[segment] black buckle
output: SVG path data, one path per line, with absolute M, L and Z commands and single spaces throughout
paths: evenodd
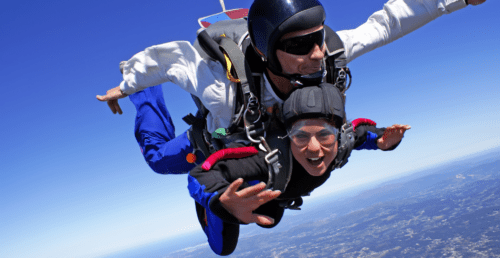
M 297 210 L 301 210 L 300 206 L 303 204 L 303 199 L 300 197 L 298 197 L 298 198 L 286 200 L 282 200 L 279 202 L 279 206 L 285 209 Z
M 343 124 L 339 134 L 340 138 L 340 145 L 338 149 L 338 154 L 336 160 L 335 158 L 336 165 L 335 163 L 335 168 L 340 168 L 344 166 L 347 162 L 355 143 L 354 130 L 354 128 L 351 122 L 350 122 Z

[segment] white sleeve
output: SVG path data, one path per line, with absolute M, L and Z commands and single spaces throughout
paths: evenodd
M 356 29 L 339 31 L 338 35 L 344 43 L 344 47 L 346 51 L 347 63 L 362 55 L 377 48 L 396 40 L 428 23 L 444 14 L 449 14 L 466 6 L 465 0 L 390 0 L 384 5 L 383 9 L 376 12 L 369 17 L 367 21 Z
M 204 60 L 189 42 L 185 41 L 175 41 L 149 47 L 133 56 L 124 66 L 123 73 L 123 80 L 120 86 L 121 90 L 128 94 L 131 94 L 149 87 L 168 82 L 176 84 L 191 94 L 198 96 L 201 89 L 198 88 L 200 78 L 213 82 L 218 79 L 214 75 L 209 64 Z
M 225 71 L 220 63 L 212 60 L 204 60 L 190 43 L 186 41 L 175 41 L 149 47 L 133 56 L 124 66 L 123 73 L 123 80 L 120 85 L 120 89 L 124 92 L 129 95 L 146 88 L 167 82 L 171 82 L 177 85 L 189 93 L 198 97 L 210 112 L 208 120 L 208 127 L 214 130 L 220 127 L 227 127 L 233 111 L 235 90 L 234 85 L 227 79 Z

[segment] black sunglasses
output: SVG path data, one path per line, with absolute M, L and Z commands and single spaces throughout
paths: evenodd
M 320 48 L 323 46 L 325 38 L 325 30 L 321 28 L 321 30 L 308 34 L 301 36 L 285 39 L 277 43 L 277 49 L 284 51 L 284 52 L 296 55 L 305 55 L 309 53 L 316 43 Z

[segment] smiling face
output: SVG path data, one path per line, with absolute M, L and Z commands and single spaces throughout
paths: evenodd
M 317 72 L 321 70 L 322 61 L 324 57 L 326 49 L 326 44 L 323 43 L 321 47 L 317 44 L 314 45 L 308 53 L 304 55 L 297 55 L 288 53 L 282 50 L 277 50 L 276 54 L 282 68 L 282 72 L 285 74 L 295 74 L 308 75 Z M 286 34 L 280 39 L 281 41 L 292 38 L 302 36 L 313 33 L 319 31 L 323 29 L 323 25 L 319 25 L 309 29 L 292 32 Z
M 324 174 L 329 166 L 333 161 L 337 154 L 338 145 L 336 129 L 323 119 L 302 119 L 294 123 L 290 132 L 292 154 L 293 154 L 295 158 L 311 176 L 320 176 Z

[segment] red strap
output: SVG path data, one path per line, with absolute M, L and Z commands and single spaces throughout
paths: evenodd
M 353 119 L 352 123 L 354 131 L 357 126 L 363 125 L 367 125 L 376 126 L 376 122 L 375 122 L 372 120 L 364 118 L 358 118 L 354 120 Z
M 210 170 L 213 165 L 218 161 L 223 159 L 238 158 L 242 158 L 258 154 L 258 150 L 254 147 L 252 146 L 250 147 L 229 148 L 220 150 L 209 156 L 203 164 L 202 167 L 203 170 L 206 171 Z

